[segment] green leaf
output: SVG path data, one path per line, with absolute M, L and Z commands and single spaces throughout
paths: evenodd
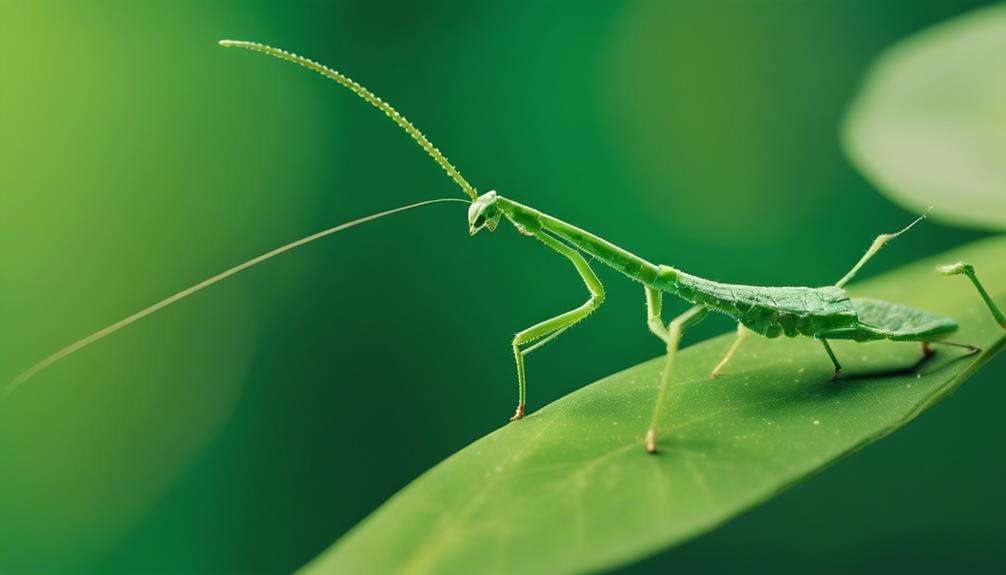
M 1001 69 L 1006 58 L 1006 7 L 999 6 L 976 11 L 923 31 L 885 51 L 875 63 L 846 120 L 843 131 L 843 142 L 846 153 L 871 182 L 896 202 L 916 213 L 935 205 L 933 217 L 957 224 L 999 230 L 1006 229 L 1006 118 L 1006 76 Z
M 692 346 L 680 353 L 671 400 L 659 438 L 662 453 L 647 456 L 642 443 L 664 359 L 657 358 L 596 382 L 476 441 L 412 482 L 303 570 L 307 573 L 579 573 L 624 564 L 683 542 L 713 528 L 860 447 L 897 429 L 953 390 L 1005 346 L 1006 337 L 967 279 L 939 276 L 934 265 L 961 260 L 972 262 L 996 301 L 1006 300 L 1006 236 L 970 245 L 853 287 L 851 293 L 896 301 L 956 318 L 962 326 L 953 339 L 983 347 L 975 356 L 944 345 L 916 371 L 903 371 L 921 358 L 919 343 L 834 343 L 836 354 L 846 365 L 850 377 L 831 383 L 831 365 L 819 342 L 805 338 L 795 340 L 754 338 L 727 372 L 713 381 L 707 375 L 731 342 L 728 335 Z M 532 390 L 549 382 L 531 380 Z M 384 457 L 394 457 L 394 449 L 384 448 Z

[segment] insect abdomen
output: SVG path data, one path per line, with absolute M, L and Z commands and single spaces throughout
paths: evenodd
M 787 337 L 810 336 L 837 323 L 843 326 L 850 322 L 841 321 L 836 323 L 833 317 L 814 314 L 800 314 L 780 311 L 769 307 L 755 306 L 744 312 L 739 309 L 734 314 L 730 309 L 724 312 L 733 317 L 750 329 L 767 337 L 772 338 L 783 335 Z
M 725 284 L 708 280 L 673 270 L 676 276 L 667 287 L 682 297 L 694 303 L 707 305 L 714 310 L 729 315 L 753 331 L 771 338 L 780 336 L 795 337 L 800 335 L 811 336 L 822 330 L 849 326 L 855 323 L 857 314 L 844 290 L 833 286 L 819 288 L 797 287 L 765 287 Z

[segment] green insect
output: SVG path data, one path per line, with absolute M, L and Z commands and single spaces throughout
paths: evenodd
M 943 340 L 959 328 L 954 320 L 891 302 L 849 297 L 843 288 L 884 245 L 918 223 L 924 215 L 897 233 L 880 235 L 848 273 L 830 287 L 763 287 L 726 284 L 704 279 L 669 266 L 652 263 L 578 227 L 492 192 L 479 195 L 439 150 L 401 114 L 370 91 L 339 72 L 289 52 L 258 43 L 223 40 L 220 45 L 256 51 L 296 63 L 340 83 L 389 116 L 421 146 L 471 199 L 468 214 L 469 234 L 474 235 L 485 228 L 492 232 L 504 217 L 521 234 L 534 238 L 569 260 L 584 282 L 590 297 L 580 306 L 518 332 L 512 342 L 518 378 L 518 402 L 512 421 L 523 418 L 527 406 L 524 358 L 591 314 L 604 302 L 605 290 L 583 255 L 587 254 L 644 285 L 648 329 L 666 345 L 666 361 L 650 424 L 644 442 L 647 452 L 656 453 L 657 426 L 668 391 L 678 346 L 684 331 L 715 311 L 738 321 L 736 340 L 710 374 L 716 378 L 753 333 L 770 338 L 804 336 L 817 338 L 834 367 L 834 380 L 843 369 L 828 342 L 834 340 L 872 341 L 882 340 L 922 342 L 923 358 L 931 354 L 930 344 L 938 343 L 978 351 L 976 347 Z M 372 220 L 433 203 L 467 200 L 444 198 L 415 203 L 355 220 L 308 236 L 247 261 L 138 312 L 54 353 L 14 379 L 7 387 L 8 392 L 52 364 L 142 318 L 241 271 L 304 244 Z M 963 274 L 972 282 L 997 321 L 1006 330 L 1006 319 L 979 281 L 972 266 L 958 262 L 938 269 L 945 275 Z M 694 305 L 687 311 L 666 324 L 662 318 L 662 296 L 666 291 Z

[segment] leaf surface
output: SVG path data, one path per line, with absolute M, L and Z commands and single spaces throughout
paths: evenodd
M 919 343 L 833 343 L 850 376 L 830 383 L 831 365 L 819 342 L 805 338 L 794 340 L 753 338 L 728 371 L 713 381 L 707 375 L 732 341 L 728 335 L 694 345 L 680 352 L 672 394 L 659 438 L 662 452 L 654 457 L 644 453 L 642 442 L 664 360 L 657 358 L 598 381 L 474 442 L 412 482 L 306 567 L 304 573 L 575 573 L 598 570 L 637 560 L 697 536 L 814 473 L 844 455 L 897 429 L 953 390 L 1005 346 L 1006 337 L 966 279 L 940 277 L 933 269 L 938 262 L 972 261 L 995 300 L 1006 303 L 1006 236 L 978 242 L 852 287 L 852 294 L 891 300 L 954 317 L 962 326 L 952 339 L 983 347 L 975 356 L 942 345 L 935 356 L 915 370 L 904 370 L 920 358 Z
M 934 205 L 933 217 L 961 225 L 1001 230 L 1006 229 L 1006 112 L 1006 76 L 1002 72 L 1002 63 L 1006 58 L 1006 8 L 999 6 L 979 10 L 928 29 L 886 50 L 876 62 L 846 119 L 843 131 L 843 146 L 855 165 L 891 199 L 916 213 Z

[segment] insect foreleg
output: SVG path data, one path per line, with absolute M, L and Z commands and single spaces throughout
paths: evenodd
M 518 384 L 518 404 L 511 421 L 522 418 L 525 414 L 526 396 L 526 383 L 524 363 L 524 356 L 535 350 L 587 316 L 600 306 L 604 298 L 603 286 L 587 262 L 579 252 L 547 234 L 539 231 L 533 234 L 541 241 L 571 261 L 585 283 L 591 297 L 582 305 L 572 310 L 537 324 L 520 332 L 515 336 L 512 345 L 517 366 Z M 520 347 L 540 339 L 537 343 L 524 349 Z
M 945 275 L 965 275 L 972 282 L 997 322 L 1006 330 L 1006 318 L 1002 312 L 985 289 L 977 277 L 973 266 L 963 262 L 956 262 L 958 263 L 938 267 L 937 271 Z
M 664 369 L 661 376 L 661 383 L 651 419 L 650 425 L 645 438 L 645 447 L 648 453 L 656 453 L 656 429 L 666 398 L 676 355 L 681 337 L 686 329 L 702 320 L 709 312 L 708 308 L 702 305 L 696 305 L 670 322 L 666 328 L 666 343 L 667 355 Z M 647 300 L 651 319 L 653 316 L 654 306 L 650 305 L 654 300 L 647 290 Z M 654 331 L 659 336 L 660 334 Z
M 733 357 L 742 345 L 754 332 L 745 327 L 742 323 L 738 323 L 737 330 L 737 335 L 733 343 L 721 360 L 714 368 L 711 373 L 711 378 L 716 378 L 720 372 L 728 363 Z

